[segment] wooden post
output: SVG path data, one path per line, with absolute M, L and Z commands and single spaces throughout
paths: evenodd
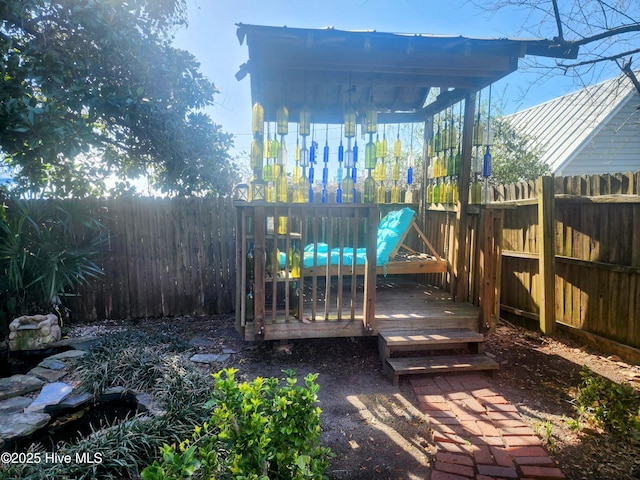
M 539 177 L 537 182 L 538 196 L 538 217 L 537 242 L 539 246 L 540 309 L 540 330 L 547 335 L 552 335 L 555 331 L 555 227 L 555 214 L 554 181 L 553 176 Z
M 452 275 L 453 280 L 452 293 L 456 301 L 468 301 L 468 269 L 465 261 L 467 257 L 466 250 L 469 246 L 467 242 L 467 227 L 468 223 L 467 214 L 469 195 L 471 164 L 472 154 L 473 128 L 475 117 L 475 105 L 476 93 L 470 90 L 465 97 L 465 114 L 463 132 L 461 170 L 459 180 L 459 202 L 457 206 L 457 221 L 458 229 L 455 242 L 453 246 L 456 252 Z
M 479 275 L 480 287 L 480 331 L 495 330 L 496 325 L 499 314 L 501 254 L 502 211 L 490 208 L 481 208 L 479 227 L 483 230 L 479 239 L 480 255 Z
M 366 250 L 366 260 L 364 282 L 364 296 L 363 317 L 365 332 L 371 333 L 375 327 L 376 278 L 377 233 L 379 222 L 379 213 L 378 208 L 367 208 L 368 218 L 367 227 L 369 230 L 367 237 Z M 355 267 L 355 254 L 353 263 Z
M 254 312 L 255 335 L 264 335 L 265 307 L 265 285 L 264 281 L 265 275 L 265 254 L 266 250 L 265 243 L 265 207 L 260 206 L 255 208 L 254 213 L 254 223 L 253 227 L 255 236 L 254 251 L 255 271 Z

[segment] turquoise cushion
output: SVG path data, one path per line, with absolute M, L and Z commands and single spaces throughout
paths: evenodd
M 412 209 L 406 207 L 400 210 L 391 212 L 384 217 L 379 224 L 377 238 L 377 265 L 382 266 L 388 263 L 390 254 L 398 247 L 403 234 L 407 231 L 414 217 L 415 213 Z
M 388 263 L 390 254 L 398 247 L 402 236 L 409 227 L 414 217 L 415 213 L 411 208 L 404 208 L 400 210 L 391 212 L 381 220 L 378 228 L 377 243 L 376 266 L 383 266 Z M 317 247 L 313 244 L 305 245 L 303 262 L 305 269 L 314 266 L 314 252 L 317 250 L 317 259 L 315 266 L 326 266 L 328 254 L 328 245 L 325 243 L 319 243 Z M 353 248 L 343 248 L 343 265 L 350 266 L 353 264 Z M 359 247 L 356 251 L 356 265 L 364 265 L 366 257 L 366 249 Z M 336 265 L 339 263 L 340 251 L 339 247 L 331 250 L 331 264 Z

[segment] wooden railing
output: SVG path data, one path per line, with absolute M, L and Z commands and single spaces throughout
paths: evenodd
M 364 330 L 372 330 L 375 316 L 376 235 L 379 218 L 378 205 L 348 204 L 263 204 L 236 202 L 237 214 L 237 267 L 240 277 L 237 283 L 236 296 L 239 300 L 236 310 L 237 327 L 249 338 L 253 335 L 270 338 L 269 328 L 288 328 L 288 338 L 296 338 L 296 329 L 311 330 L 304 325 L 321 322 L 333 322 L 336 326 L 343 321 L 361 320 Z M 305 246 L 324 243 L 328 252 L 336 248 L 338 252 L 336 265 L 332 266 L 330 261 L 320 266 L 318 250 L 310 254 L 314 268 L 304 268 Z M 366 260 L 363 283 L 356 269 L 350 267 L 345 259 L 345 248 L 366 247 Z M 299 273 L 295 262 L 300 264 Z

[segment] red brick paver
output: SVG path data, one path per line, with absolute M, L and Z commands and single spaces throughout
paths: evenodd
M 434 433 L 433 439 L 436 446 L 435 466 L 430 480 L 443 480 L 540 479 L 565 479 L 563 472 L 548 455 L 534 431 L 521 418 L 516 407 L 508 402 L 496 389 L 489 379 L 481 374 L 458 375 L 411 378 L 411 385 L 421 407 L 427 416 Z

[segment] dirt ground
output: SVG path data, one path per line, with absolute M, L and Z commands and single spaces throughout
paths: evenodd
M 312 372 L 318 372 L 319 393 L 323 427 L 322 442 L 336 454 L 326 474 L 332 479 L 429 479 L 434 450 L 429 426 L 407 381 L 394 388 L 382 372 L 375 338 L 296 340 L 284 345 L 279 342 L 247 343 L 234 331 L 234 317 L 223 315 L 146 320 L 133 323 L 110 321 L 90 326 L 78 326 L 70 333 L 87 335 L 104 333 L 112 329 L 133 328 L 148 331 L 154 329 L 177 331 L 187 340 L 204 339 L 207 346 L 196 348 L 201 353 L 222 353 L 230 350 L 234 352 L 224 366 L 239 368 L 239 376 L 249 380 L 257 376 L 282 376 L 283 369 L 296 369 L 300 377 Z M 571 397 L 580 382 L 580 370 L 584 364 L 597 373 L 617 382 L 628 382 L 640 389 L 640 367 L 626 364 L 619 359 L 594 352 L 562 335 L 551 338 L 502 322 L 494 333 L 487 338 L 486 351 L 500 363 L 500 370 L 493 381 L 506 399 L 516 406 L 526 422 L 536 430 L 569 479 L 640 479 L 640 444 L 634 441 L 613 439 L 603 433 L 587 429 L 577 433 L 568 428 L 567 418 L 576 416 Z

